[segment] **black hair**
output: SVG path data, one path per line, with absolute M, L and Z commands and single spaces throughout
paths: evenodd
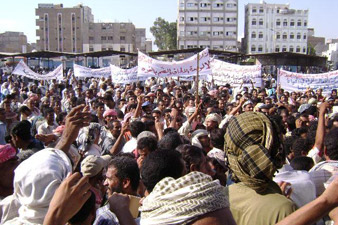
M 295 129 L 296 129 L 295 121 L 295 117 L 293 116 L 288 116 L 287 121 L 286 120 L 288 127 L 288 129 L 291 131 Z
M 338 160 L 338 143 L 337 139 L 338 135 L 338 128 L 334 128 L 329 131 L 329 133 L 325 136 L 324 143 L 324 144 L 326 148 L 326 154 L 330 159 L 331 160 Z
M 11 134 L 16 136 L 23 140 L 24 141 L 28 141 L 32 139 L 31 130 L 31 123 L 25 119 L 14 126 L 11 131 Z
M 292 152 L 292 146 L 294 142 L 297 138 L 296 136 L 290 136 L 286 137 L 283 143 L 285 154 L 288 155 Z
M 203 155 L 204 155 L 203 150 L 198 147 L 187 144 L 183 145 L 181 145 L 176 148 L 177 151 L 181 153 L 182 157 L 185 162 L 185 167 L 186 165 L 187 172 L 190 172 L 190 167 L 193 163 L 195 165 L 197 169 L 199 169 L 201 164 Z
M 20 107 L 18 112 L 21 113 L 27 112 L 28 111 L 32 111 L 26 106 L 24 105 Z
M 61 112 L 57 115 L 56 120 L 56 121 L 58 124 L 62 123 L 64 119 L 67 115 L 67 113 L 65 112 Z
M 150 152 L 155 151 L 157 149 L 157 145 L 158 143 L 156 138 L 152 137 L 144 137 L 140 139 L 137 142 L 137 147 L 138 149 L 142 149 L 147 147 L 148 148 Z
M 91 194 L 90 197 L 84 204 L 81 208 L 68 222 L 71 224 L 82 223 L 87 219 L 91 212 L 91 211 L 95 210 L 95 202 L 96 204 L 95 198 L 95 194 L 91 191 L 90 190 Z
M 297 138 L 299 139 L 296 139 L 292 145 L 292 151 L 294 152 L 294 156 L 297 157 L 302 156 L 302 154 L 307 154 L 308 152 L 311 148 L 311 147 L 307 141 L 308 140 L 301 138 Z
M 145 124 L 143 122 L 139 121 L 134 121 L 130 123 L 129 127 L 132 137 L 136 138 L 139 134 L 145 130 Z
M 213 129 L 210 133 L 210 140 L 212 145 L 217 148 L 222 150 L 224 146 L 224 137 L 225 133 L 224 130 L 217 128 L 215 129 Z
M 53 113 L 55 112 L 53 108 L 52 107 L 49 107 L 45 108 L 43 112 L 43 116 L 46 117 L 48 114 Z
M 182 176 L 184 169 L 184 165 L 182 161 L 182 155 L 177 151 L 172 151 L 163 149 L 158 151 L 151 152 L 144 160 L 141 167 L 141 178 L 147 190 L 150 192 L 152 191 L 156 184 L 164 178 L 169 177 L 176 179 Z
M 113 158 L 110 162 L 108 167 L 112 167 L 116 168 L 117 172 L 116 173 L 116 177 L 120 179 L 121 181 L 124 179 L 130 179 L 131 189 L 136 192 L 139 185 L 140 177 L 140 173 L 136 160 L 132 158 L 125 156 L 118 156 Z
M 173 150 L 177 148 L 176 147 L 184 143 L 181 137 L 177 131 L 174 132 L 170 132 L 166 133 L 158 143 L 158 147 L 162 149 L 169 149 Z
M 313 167 L 314 163 L 313 159 L 309 157 L 303 156 L 297 156 L 299 157 L 295 157 L 290 163 L 290 166 L 295 170 L 304 170 L 308 171 Z

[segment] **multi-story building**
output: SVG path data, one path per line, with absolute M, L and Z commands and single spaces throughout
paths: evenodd
M 237 51 L 237 42 L 238 30 L 237 26 L 238 22 L 238 0 L 178 0 L 177 39 L 177 44 L 179 49 L 195 48 L 199 47 L 201 48 L 208 47 L 212 49 L 223 50 Z
M 255 4 L 251 3 L 245 6 L 245 30 L 243 46 L 243 50 L 248 54 L 257 53 L 288 52 L 307 53 L 308 14 L 308 10 L 300 10 L 290 9 L 289 4 L 268 4 L 263 1 L 260 3 Z
M 54 51 L 67 52 L 76 52 L 78 53 L 83 51 L 83 30 L 89 23 L 93 23 L 94 18 L 89 7 L 81 5 L 78 5 L 72 8 L 64 8 L 62 4 L 55 5 L 53 4 L 38 4 L 38 7 L 35 12 L 37 17 L 36 21 L 36 25 L 38 28 L 36 32 L 37 38 L 37 44 L 38 50 Z
M 27 43 L 27 39 L 26 34 L 25 36 L 23 32 L 12 32 L 6 31 L 8 32 L 2 33 L 0 35 L 0 52 L 17 53 L 25 53 L 29 51 L 29 44 Z
M 328 61 L 330 61 L 332 65 L 332 69 L 336 70 L 337 68 L 338 70 L 338 45 L 337 41 L 336 43 L 333 42 L 328 44 L 328 50 L 322 53 L 322 55 L 327 57 L 328 59 Z

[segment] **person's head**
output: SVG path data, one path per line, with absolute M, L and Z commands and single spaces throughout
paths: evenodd
M 95 104 L 96 112 L 98 117 L 101 118 L 103 117 L 104 109 L 105 109 L 104 107 L 104 103 L 100 102 L 98 102 Z
M 45 118 L 48 124 L 48 125 L 52 125 L 54 124 L 54 120 L 55 116 L 54 113 L 54 109 L 50 107 L 49 107 L 45 109 L 43 113 L 44 114 L 44 118 Z
M 299 157 L 295 157 L 290 163 L 290 166 L 295 170 L 303 170 L 308 171 L 314 166 L 314 162 L 312 158 L 305 156 L 297 156 Z
M 143 157 L 145 157 L 157 149 L 157 143 L 158 143 L 156 138 L 154 137 L 142 137 L 144 138 L 140 138 L 137 142 L 137 150 L 139 155 Z
M 117 156 L 112 159 L 109 164 L 106 174 L 106 178 L 103 184 L 108 188 L 108 192 L 112 193 L 114 192 L 132 195 L 136 194 L 140 179 L 140 174 L 139 169 L 137 163 L 133 158 L 126 156 Z
M 309 125 L 309 118 L 308 114 L 304 113 L 299 114 L 296 118 L 296 119 L 295 123 L 297 128 L 302 127 L 308 127 Z
M 92 191 L 90 197 L 84 204 L 81 208 L 68 222 L 69 225 L 91 225 L 95 221 L 96 215 L 95 199 L 95 195 Z
M 134 121 L 130 123 L 129 127 L 132 137 L 137 138 L 137 137 L 141 132 L 145 130 L 145 126 L 143 122 L 139 121 Z
M 107 92 L 104 96 L 104 102 L 110 109 L 114 109 L 115 105 L 115 102 L 114 102 L 112 94 L 108 93 Z
M 117 114 L 115 110 L 113 109 L 109 109 L 105 111 L 103 115 L 103 117 L 105 121 L 105 123 L 109 123 L 109 121 L 112 121 L 117 120 Z
M 244 112 L 248 112 L 253 111 L 253 103 L 250 101 L 246 101 L 243 105 L 243 110 Z
M 277 169 L 282 167 L 285 160 L 285 154 L 281 144 L 282 137 L 281 128 L 277 119 L 268 117 L 264 114 L 257 112 L 246 112 L 230 119 L 225 138 L 224 146 L 227 157 L 228 157 L 229 167 L 233 172 L 234 180 L 243 182 L 247 186 L 258 192 L 265 191 L 272 179 Z
M 159 110 L 163 112 L 163 110 L 164 110 L 166 106 L 165 107 L 165 102 L 162 100 L 158 101 L 158 102 L 157 106 Z
M 225 132 L 221 129 L 218 128 L 213 130 L 210 133 L 210 141 L 213 147 L 223 150 L 224 146 L 224 138 Z
M 148 192 L 151 192 L 157 183 L 161 180 L 166 177 L 171 177 L 176 179 L 182 176 L 186 173 L 185 166 L 184 162 L 180 153 L 172 149 L 165 149 L 152 152 L 146 157 L 142 164 L 141 169 L 141 179 L 146 188 Z
M 16 149 L 10 145 L 8 144 L 6 145 L 0 145 L 0 197 L 3 198 L 13 194 L 14 171 L 19 164 L 18 158 L 16 155 Z
M 25 120 L 20 122 L 13 127 L 11 131 L 12 142 L 16 148 L 22 148 L 29 143 L 32 138 L 31 131 L 31 124 L 29 121 Z
M 121 132 L 121 122 L 117 120 L 113 120 L 115 121 L 109 121 L 108 124 L 108 128 L 110 131 L 113 137 L 118 138 Z
M 197 171 L 210 175 L 214 175 L 211 171 L 210 165 L 208 163 L 202 149 L 198 148 L 198 147 L 186 144 L 177 147 L 176 150 L 181 153 L 182 157 L 185 162 L 187 173 L 195 171 Z
M 218 128 L 218 127 L 222 120 L 222 117 L 216 113 L 212 113 L 208 115 L 205 120 L 206 129 L 209 131 L 213 130 L 217 128 Z
M 327 159 L 334 160 L 338 160 L 338 143 L 337 139 L 338 135 L 338 128 L 332 128 L 326 135 L 324 141 L 324 152 Z
M 161 114 L 161 111 L 157 110 L 153 110 L 152 113 L 153 118 L 154 116 L 155 121 L 160 120 L 162 112 Z
M 173 150 L 174 149 L 178 146 L 184 143 L 181 137 L 177 131 L 172 131 L 167 133 L 161 138 L 161 139 L 158 143 L 158 148 L 161 149 L 169 149 Z
M 308 152 L 311 148 L 312 147 L 308 144 L 307 140 L 300 137 L 294 141 L 292 145 L 291 150 L 294 154 L 295 157 L 306 156 L 307 156 Z

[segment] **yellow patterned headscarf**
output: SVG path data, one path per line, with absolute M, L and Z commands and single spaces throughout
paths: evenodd
M 258 192 L 261 192 L 265 190 L 268 184 L 272 180 L 273 176 L 277 169 L 281 167 L 284 160 L 285 160 L 280 140 L 278 125 L 262 113 L 256 112 L 246 112 L 231 119 L 225 135 L 225 152 L 227 156 L 230 168 L 233 172 L 235 179 L 236 179 Z

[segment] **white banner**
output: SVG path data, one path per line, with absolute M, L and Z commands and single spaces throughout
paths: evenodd
M 122 69 L 119 67 L 112 65 L 110 65 L 111 71 L 112 82 L 114 83 L 125 84 L 136 82 L 140 80 L 144 80 L 146 79 L 138 78 L 137 74 L 138 68 L 137 66 L 130 69 Z
M 330 94 L 332 89 L 338 89 L 338 70 L 326 73 L 318 74 L 305 74 L 297 73 L 286 71 L 281 69 L 278 73 L 278 82 L 284 90 L 290 92 L 294 91 L 299 92 L 304 92 L 308 87 L 313 89 L 317 89 L 322 88 L 324 94 Z
M 171 62 L 166 62 L 157 60 L 150 57 L 139 51 L 138 54 L 138 77 L 148 78 L 149 77 L 157 77 L 155 78 L 161 77 L 184 76 L 196 76 L 197 72 L 197 54 L 187 59 L 179 61 Z M 199 63 L 199 73 L 202 77 L 202 75 L 207 75 L 211 73 L 210 62 L 210 57 L 208 49 L 206 49 L 199 53 L 200 58 Z
M 62 64 L 60 65 L 54 70 L 46 74 L 39 74 L 33 71 L 21 60 L 17 65 L 12 73 L 16 75 L 20 75 L 26 77 L 30 79 L 39 80 L 43 80 L 62 79 L 63 77 L 63 69 Z
M 105 67 L 97 69 L 93 69 L 86 67 L 81 66 L 76 64 L 74 64 L 74 76 L 77 77 L 92 77 L 97 78 L 106 77 L 110 77 L 111 75 L 110 65 L 109 67 Z
M 233 87 L 239 87 L 244 81 L 244 85 L 251 85 L 251 81 L 253 81 L 255 87 L 262 87 L 261 65 L 245 66 L 224 62 L 216 59 L 212 59 L 210 63 L 212 70 L 212 75 L 209 75 L 209 80 L 211 80 L 210 77 L 213 79 L 215 84 L 220 85 L 224 85 L 228 83 Z

